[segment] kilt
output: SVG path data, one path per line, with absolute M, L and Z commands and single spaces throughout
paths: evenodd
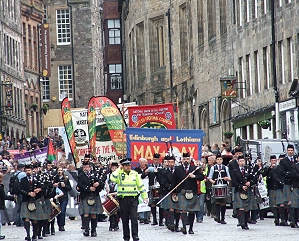
M 189 200 L 185 198 L 185 190 L 182 190 L 178 195 L 178 201 L 175 209 L 182 211 L 189 211 L 193 212 L 201 210 L 200 209 L 199 200 L 197 194 L 195 193 L 193 193 L 193 198 Z
M 45 220 L 47 219 L 47 215 L 45 214 L 44 209 L 45 203 L 44 198 L 41 198 L 35 201 L 36 208 L 37 209 L 33 211 L 29 211 L 27 207 L 28 202 L 22 202 L 20 216 L 20 218 L 24 219 L 27 218 L 31 220 Z
M 157 189 L 150 189 L 148 193 L 149 200 L 148 204 L 149 206 L 152 205 L 156 205 L 156 204 L 160 199 L 161 196 L 160 193 L 158 198 L 156 197 L 158 196 L 154 197 L 153 192 L 156 192 Z
M 50 201 L 50 199 L 45 199 L 45 205 L 43 206 L 44 208 L 44 212 L 47 217 L 46 219 L 50 219 L 50 218 L 52 211 L 52 205 Z
M 276 191 L 275 189 L 276 197 L 276 205 L 279 205 L 284 203 L 283 189 L 277 189 Z
M 160 205 L 160 208 L 162 208 L 166 210 L 171 209 L 178 209 L 178 203 L 173 202 L 171 196 L 172 198 L 172 194 L 168 195 L 159 205 Z M 163 198 L 162 196 L 161 199 Z
M 254 210 L 258 210 L 258 206 L 255 198 L 251 188 L 249 188 L 247 192 L 248 198 L 245 200 L 243 200 L 240 198 L 239 191 L 234 193 L 234 207 L 237 209 L 243 208 L 246 211 Z
M 286 183 L 283 187 L 283 197 L 284 203 L 289 203 L 287 202 L 291 201 L 292 197 L 292 194 L 291 185 L 286 185 Z
M 88 205 L 87 202 L 88 197 L 85 198 L 80 201 L 79 206 L 79 214 L 99 214 L 103 213 L 104 210 L 103 209 L 100 197 L 99 196 L 95 196 L 95 204 L 92 206 Z
M 277 205 L 276 190 L 268 190 L 269 200 L 269 206 L 270 208 L 278 206 Z
M 292 192 L 291 207 L 294 208 L 299 208 L 299 188 L 293 188 Z

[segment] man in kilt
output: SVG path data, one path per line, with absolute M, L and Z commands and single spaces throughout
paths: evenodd
M 235 207 L 238 211 L 239 219 L 242 229 L 249 229 L 247 223 L 249 216 L 249 210 L 257 210 L 257 203 L 254 196 L 253 191 L 253 185 L 256 184 L 256 177 L 252 175 L 251 171 L 251 167 L 245 165 L 245 160 L 244 156 L 238 156 L 238 162 L 239 168 L 233 170 L 231 178 L 232 178 L 232 186 L 235 187 L 234 196 L 234 203 Z
M 32 165 L 25 165 L 26 177 L 21 178 L 20 187 L 20 191 L 23 197 L 22 201 L 20 217 L 24 220 L 24 227 L 26 231 L 27 237 L 26 235 L 25 240 L 29 241 L 31 240 L 30 231 L 30 220 L 33 227 L 33 232 L 32 241 L 36 241 L 38 233 L 38 220 L 44 220 L 48 217 L 44 214 L 43 204 L 44 206 L 43 189 L 42 183 L 40 183 L 36 176 L 33 175 Z
M 280 184 L 281 180 L 276 180 L 277 177 L 275 172 L 276 172 L 277 161 L 275 155 L 271 155 L 270 158 L 270 166 L 267 166 L 263 168 L 262 173 L 262 177 L 266 177 L 266 181 L 269 199 L 269 206 L 271 209 L 274 216 L 274 222 L 277 227 L 279 224 L 278 210 L 277 203 L 277 191 L 279 188 L 282 194 L 282 191 L 283 185 Z
M 164 158 L 164 162 L 168 161 L 167 162 L 167 167 L 159 170 L 158 175 L 158 179 L 160 186 L 161 199 L 168 194 L 168 192 L 172 190 L 173 186 L 172 187 L 173 181 L 173 177 L 175 169 L 175 157 L 173 156 L 165 156 Z M 172 195 L 168 195 L 160 204 L 160 206 L 164 211 L 165 209 L 167 220 L 167 228 L 171 231 L 175 231 L 174 219 L 176 218 L 176 228 L 179 232 L 178 227 L 178 225 L 180 217 L 180 213 L 179 210 L 175 213 L 174 214 L 174 210 L 178 208 L 177 206 L 176 208 L 177 202 L 173 202 Z
M 291 207 L 293 210 L 293 214 L 291 217 L 291 227 L 294 228 L 298 228 L 297 222 L 298 220 L 299 202 L 299 164 L 297 161 L 297 163 L 293 165 L 291 170 L 292 182 L 293 182 L 292 185 L 293 190 L 292 191 Z
M 197 180 L 201 181 L 204 180 L 204 176 L 199 168 L 191 165 L 190 153 L 183 153 L 183 158 L 182 165 L 178 166 L 175 170 L 173 178 L 173 186 L 176 187 L 184 178 L 188 177 L 183 183 L 176 188 L 176 192 L 178 195 L 178 205 L 177 209 L 181 211 L 181 216 L 183 227 L 180 231 L 184 234 L 187 234 L 186 223 L 187 225 L 187 212 L 189 212 L 189 234 L 194 234 L 193 229 L 195 214 L 194 212 L 199 210 L 199 201 L 197 197 Z
M 231 180 L 229 172 L 228 167 L 222 164 L 223 160 L 221 154 L 216 155 L 216 162 L 217 164 L 212 167 L 209 174 L 208 179 L 214 186 L 216 184 L 214 183 L 226 184 L 227 186 L 227 182 Z M 226 205 L 228 197 L 221 198 L 213 197 L 212 198 L 212 202 L 215 203 L 216 211 L 216 217 L 213 219 L 217 222 L 222 224 L 226 224 L 225 219 Z M 221 212 L 221 220 L 220 217 L 220 210 Z
M 152 167 L 153 168 L 153 172 L 149 172 L 148 174 L 149 184 L 149 204 L 151 207 L 151 212 L 153 216 L 153 221 L 152 225 L 158 225 L 157 218 L 157 213 L 156 204 L 160 199 L 159 189 L 158 184 L 160 185 L 157 180 L 158 172 L 162 167 L 161 163 L 160 162 L 160 154 L 156 152 L 153 156 L 153 163 L 149 165 L 149 169 L 150 171 Z M 163 221 L 163 207 L 162 209 L 160 205 L 159 210 L 159 226 L 164 226 Z
M 87 162 L 82 162 L 83 170 L 78 176 L 78 182 L 77 186 L 80 193 L 81 200 L 79 204 L 79 211 L 80 215 L 83 215 L 83 226 L 85 230 L 83 233 L 84 236 L 89 236 L 89 224 L 91 221 L 91 237 L 96 237 L 97 235 L 96 231 L 97 223 L 97 214 L 103 213 L 103 209 L 99 194 L 99 192 L 104 188 L 104 183 L 100 180 L 97 177 L 91 168 L 91 164 L 88 160 Z
M 291 216 L 293 216 L 293 208 L 291 207 L 292 191 L 291 186 L 292 188 L 292 180 L 291 171 L 292 167 L 297 161 L 294 156 L 294 146 L 290 144 L 287 147 L 287 153 L 286 157 L 281 160 L 279 165 L 280 165 L 279 171 L 280 169 L 281 174 L 284 178 L 283 194 L 284 200 L 284 208 L 289 210 L 290 217 Z M 287 223 L 282 223 L 287 227 Z M 291 226 L 293 226 L 293 223 L 291 223 Z

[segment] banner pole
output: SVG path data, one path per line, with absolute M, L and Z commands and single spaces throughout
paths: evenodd
M 179 105 L 178 96 L 176 96 L 176 104 L 177 108 L 178 122 L 178 129 L 181 129 L 180 124 L 180 118 L 179 109 Z

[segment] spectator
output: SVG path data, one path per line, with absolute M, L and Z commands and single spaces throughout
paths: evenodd
M 36 133 L 33 133 L 31 138 L 30 141 L 30 146 L 35 149 L 36 149 L 38 143 L 38 139 L 35 134 Z
M 219 154 L 221 154 L 219 147 L 217 143 L 213 143 L 212 146 L 211 150 L 214 155 L 217 156 Z

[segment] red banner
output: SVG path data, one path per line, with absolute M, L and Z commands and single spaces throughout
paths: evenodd
M 131 127 L 150 128 L 172 129 L 176 129 L 176 125 L 175 121 L 174 116 L 173 104 L 169 103 L 167 104 L 150 105 L 138 106 L 130 106 L 128 107 L 129 119 L 129 126 Z

